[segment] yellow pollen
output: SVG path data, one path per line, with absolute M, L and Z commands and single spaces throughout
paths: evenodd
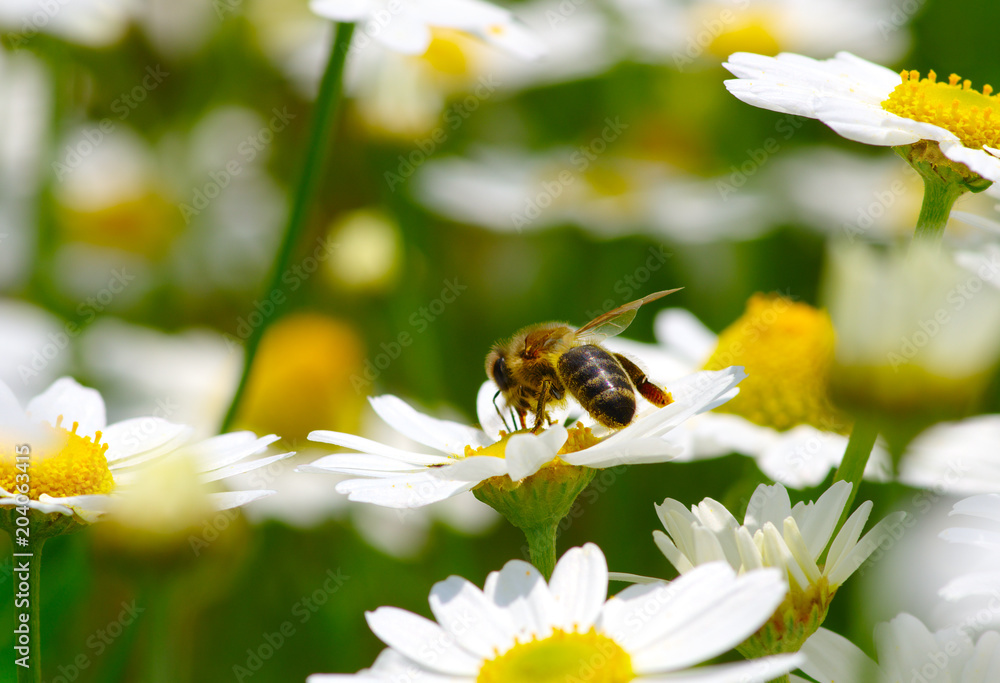
M 627 683 L 635 678 L 630 656 L 613 640 L 592 628 L 584 633 L 555 629 L 550 636 L 517 644 L 506 652 L 483 664 L 476 679 L 476 683 L 562 683 L 585 680 L 589 683 Z
M 568 429 L 568 438 L 556 455 L 560 455 L 580 451 L 592 446 L 600 442 L 600 438 L 593 435 L 591 429 L 579 422 L 574 426 Z M 490 456 L 504 458 L 507 441 L 514 434 L 528 432 L 519 432 L 509 433 L 500 431 L 500 440 L 488 446 L 474 448 L 469 445 L 465 445 L 464 457 L 477 456 Z M 562 462 L 558 457 L 545 466 L 557 464 Z
M 76 434 L 79 424 L 74 421 L 72 430 L 63 429 L 61 415 L 55 427 L 50 428 L 51 436 L 44 445 L 28 444 L 31 450 L 28 458 L 16 457 L 13 445 L 0 445 L 0 486 L 7 492 L 20 492 L 19 486 L 27 482 L 29 488 L 27 494 L 30 499 L 38 500 L 43 493 L 53 497 L 63 497 L 110 493 L 114 488 L 115 484 L 106 459 L 107 444 L 101 444 L 102 432 L 98 431 L 93 438 Z M 5 439 L 5 444 L 11 440 Z
M 433 28 L 432 33 L 432 39 L 426 51 L 421 57 L 434 71 L 447 76 L 465 76 L 469 74 L 472 66 L 469 59 L 471 50 L 470 39 L 460 32 L 451 29 Z
M 808 424 L 826 431 L 846 432 L 850 425 L 834 408 L 829 395 L 829 380 L 834 357 L 835 340 L 833 326 L 826 312 L 778 295 L 755 294 L 748 302 L 745 313 L 720 334 L 717 347 L 704 367 L 714 371 L 733 365 L 745 366 L 748 377 L 741 384 L 738 396 L 715 410 L 736 414 L 760 425 L 786 431 L 799 424 Z
M 921 79 L 918 71 L 901 71 L 901 82 L 881 104 L 884 110 L 902 117 L 939 126 L 955 134 L 966 147 L 980 149 L 985 146 L 1000 147 L 1000 101 L 990 85 L 984 85 L 981 92 L 972 88 L 970 80 L 962 80 L 956 73 L 950 76 L 947 83 L 937 81 L 937 74 L 930 70 L 926 78 Z

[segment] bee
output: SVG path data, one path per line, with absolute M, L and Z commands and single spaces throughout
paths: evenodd
M 602 340 L 618 335 L 629 326 L 641 306 L 679 290 L 675 289 L 655 293 L 616 308 L 575 329 L 566 323 L 554 322 L 531 325 L 520 330 L 508 340 L 495 343 L 486 359 L 486 372 L 499 389 L 493 400 L 502 395 L 507 406 L 516 413 L 522 429 L 526 428 L 526 415 L 535 414 L 534 432 L 539 432 L 545 423 L 551 424 L 548 409 L 565 406 L 567 395 L 571 396 L 600 424 L 611 429 L 619 429 L 632 422 L 636 411 L 636 392 L 658 408 L 674 401 L 668 392 L 652 383 L 635 363 L 621 354 L 611 352 L 600 345 Z

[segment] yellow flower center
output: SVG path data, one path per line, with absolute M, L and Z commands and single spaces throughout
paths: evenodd
M 930 70 L 923 80 L 916 70 L 901 72 L 902 81 L 881 105 L 887 111 L 903 117 L 940 126 L 955 134 L 966 147 L 979 149 L 985 146 L 1000 147 L 1000 119 L 994 109 L 1000 104 L 990 85 L 984 85 L 982 92 L 972 89 L 970 80 L 962 80 L 955 73 L 949 76 L 948 83 L 938 82 L 936 73 Z
M 739 415 L 757 424 L 784 431 L 802 423 L 824 430 L 844 432 L 849 428 L 844 417 L 837 413 L 829 397 L 829 382 L 835 347 L 834 328 L 826 312 L 778 295 L 756 294 L 749 300 L 744 314 L 719 335 L 718 346 L 704 367 L 709 370 L 717 370 L 733 365 L 744 365 L 749 376 L 740 385 L 740 395 L 715 410 Z
M 630 656 L 614 641 L 592 629 L 583 633 L 564 631 L 558 628 L 548 637 L 517 644 L 506 652 L 484 663 L 476 679 L 476 683 L 562 683 L 585 680 L 589 683 L 627 683 L 635 678 Z
M 432 39 L 426 51 L 421 57 L 435 72 L 450 76 L 466 76 L 470 74 L 471 68 L 469 51 L 471 47 L 469 38 L 460 32 L 452 29 L 434 28 L 432 32 Z
M 76 434 L 78 423 L 74 422 L 71 432 L 62 427 L 62 415 L 51 430 L 51 438 L 43 445 L 29 443 L 30 452 L 26 459 L 21 451 L 15 452 L 15 448 L 10 439 L 4 439 L 0 449 L 0 487 L 10 493 L 22 492 L 19 486 L 28 483 L 28 494 L 29 499 L 38 500 L 43 493 L 53 497 L 63 497 L 110 493 L 115 485 L 105 454 L 109 445 L 101 443 L 102 434 L 99 430 L 93 438 Z
M 579 422 L 574 426 L 568 429 L 568 438 L 556 455 L 560 455 L 580 451 L 599 443 L 601 439 L 592 434 L 591 429 Z M 470 444 L 465 446 L 464 457 L 477 456 L 490 456 L 504 458 L 507 442 L 512 435 L 519 433 L 530 433 L 528 432 L 517 432 L 509 433 L 500 431 L 501 439 L 489 446 L 473 448 Z M 562 463 L 560 458 L 556 458 L 545 466 L 550 466 Z

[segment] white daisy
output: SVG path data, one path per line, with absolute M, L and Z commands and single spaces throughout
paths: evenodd
M 989 85 L 984 85 L 981 93 L 972 89 L 970 83 L 953 74 L 947 82 L 938 82 L 933 70 L 923 80 L 915 70 L 898 73 L 845 52 L 826 61 L 784 52 L 775 57 L 739 52 L 732 55 L 724 66 L 738 78 L 724 82 L 727 88 L 736 97 L 749 104 L 771 110 L 820 120 L 847 139 L 879 146 L 900 146 L 926 141 L 937 143 L 945 156 L 991 182 L 1000 179 L 1000 120 L 991 116 L 998 103 Z
M 818 485 L 841 463 L 847 444 L 847 421 L 831 404 L 828 387 L 833 359 L 834 331 L 826 312 L 781 296 L 757 294 L 748 301 L 745 313 L 718 336 L 685 309 L 668 309 L 659 313 L 654 326 L 658 346 L 641 345 L 618 338 L 607 340 L 608 347 L 645 359 L 654 380 L 668 373 L 680 374 L 737 363 L 747 368 L 748 378 L 741 386 L 740 395 L 719 409 L 690 420 L 677 434 L 689 438 L 695 458 L 717 457 L 735 452 L 753 457 L 761 471 L 772 480 L 799 489 Z M 889 457 L 881 447 L 877 447 L 866 468 L 866 477 L 882 481 L 889 478 Z
M 720 405 L 737 393 L 735 387 L 744 377 L 742 369 L 733 367 L 715 372 L 702 372 L 669 384 L 675 402 L 663 408 L 646 411 L 625 428 L 604 438 L 597 438 L 589 428 L 556 425 L 538 434 L 517 432 L 497 440 L 501 423 L 491 403 L 488 408 L 480 401 L 480 420 L 484 430 L 423 415 L 395 396 L 388 395 L 370 399 L 374 409 L 387 424 L 435 452 L 413 452 L 392 447 L 354 435 L 328 431 L 313 431 L 309 439 L 350 449 L 356 452 L 329 455 L 301 469 L 305 471 L 343 473 L 365 477 L 341 482 L 336 488 L 353 500 L 400 508 L 420 507 L 473 489 L 496 476 L 515 483 L 543 470 L 570 467 L 603 468 L 615 465 L 666 462 L 676 457 L 681 450 L 661 437 L 690 417 Z
M 426 164 L 415 178 L 415 190 L 422 203 L 451 219 L 499 232 L 523 232 L 571 223 L 603 238 L 621 235 L 625 231 L 663 236 L 685 242 L 701 243 L 724 239 L 749 239 L 771 228 L 774 216 L 764 196 L 745 190 L 728 196 L 720 203 L 716 181 L 702 178 L 664 164 L 602 152 L 622 134 L 628 124 L 608 117 L 600 135 L 579 148 L 558 148 L 539 153 L 483 149 L 473 159 L 445 158 Z
M 1000 464 L 996 456 L 1000 449 L 1000 414 L 978 416 L 954 422 L 939 423 L 919 434 L 907 447 L 900 465 L 899 480 L 910 486 L 955 495 L 968 495 L 1000 491 Z
M 0 383 L 0 433 L 3 437 L 0 453 L 0 508 L 25 504 L 21 484 L 28 483 L 27 506 L 45 514 L 61 514 L 90 523 L 98 520 L 109 507 L 116 493 L 130 485 L 146 465 L 161 458 L 182 456 L 192 458 L 203 483 L 216 482 L 236 474 L 265 466 L 292 454 L 282 454 L 246 460 L 265 451 L 278 437 L 273 435 L 259 438 L 251 432 L 234 432 L 190 444 L 191 428 L 156 417 L 138 417 L 107 425 L 104 401 L 96 390 L 83 387 L 70 378 L 61 378 L 22 408 L 8 387 Z M 210 494 L 214 507 L 221 510 L 241 505 L 270 492 L 256 491 L 223 491 Z M 24 454 L 23 444 L 28 446 L 28 467 L 18 468 L 15 453 Z M 18 476 L 27 473 L 27 480 Z
M 665 62 L 681 71 L 696 67 L 713 66 L 736 50 L 750 50 L 772 54 L 781 51 L 801 52 L 816 55 L 830 54 L 839 49 L 852 50 L 876 59 L 893 62 L 907 49 L 909 42 L 907 22 L 898 18 L 903 14 L 891 0 L 848 1 L 840 0 L 757 0 L 752 3 L 741 0 L 695 0 L 689 1 L 613 0 L 612 5 L 624 18 L 623 41 L 638 48 L 640 58 L 657 63 Z
M 482 590 L 457 575 L 435 585 L 428 601 L 437 622 L 398 608 L 382 607 L 366 615 L 371 629 L 387 646 L 371 668 L 354 674 L 316 674 L 308 678 L 309 683 L 329 683 L 348 680 L 495 683 L 550 683 L 577 679 L 605 683 L 626 683 L 630 681 L 673 682 L 752 683 L 776 678 L 797 666 L 802 659 L 798 654 L 701 668 L 696 665 L 728 650 L 754 631 L 781 600 L 785 585 L 777 571 L 762 570 L 739 576 L 721 562 L 703 568 L 670 584 L 632 587 L 607 600 L 608 577 L 606 561 L 598 546 L 591 544 L 569 550 L 560 560 L 548 584 L 536 569 L 523 561 L 509 561 L 501 571 L 490 573 Z
M 310 7 L 318 15 L 337 22 L 356 22 L 361 24 L 361 31 L 392 50 L 406 54 L 422 54 L 430 44 L 432 27 L 451 28 L 467 32 L 524 58 L 531 59 L 538 57 L 543 51 L 536 38 L 521 26 L 509 11 L 482 0 L 352 0 L 311 0 Z
M 116 43 L 124 34 L 135 10 L 132 0 L 74 0 L 70 2 L 48 2 L 44 0 L 5 0 L 0 5 L 0 26 L 13 46 L 20 47 L 26 45 L 39 33 L 53 35 L 68 41 L 91 47 L 102 47 Z
M 886 420 L 885 436 L 902 444 L 931 423 L 963 414 L 982 394 L 1000 357 L 1000 292 L 958 266 L 952 255 L 928 245 L 914 244 L 907 252 L 897 249 L 884 252 L 858 242 L 853 245 L 840 244 L 831 249 L 825 288 L 830 315 L 837 332 L 835 368 L 831 383 L 838 402 L 856 413 L 867 413 Z
M 800 669 L 820 683 L 894 683 L 914 681 L 938 681 L 952 683 L 983 683 L 996 680 L 1000 674 L 1000 633 L 993 631 L 984 632 L 974 643 L 966 631 L 956 626 L 932 632 L 917 617 L 904 613 L 887 622 L 876 625 L 874 637 L 877 663 L 847 639 L 826 629 L 820 629 L 806 642 L 801 651 L 808 659 Z M 802 678 L 792 677 L 798 683 L 805 683 Z
M 674 567 L 684 575 L 703 563 L 725 561 L 741 573 L 767 566 L 782 569 L 789 579 L 789 594 L 760 637 L 768 646 L 778 642 L 785 651 L 793 650 L 821 624 L 836 591 L 906 516 L 903 512 L 893 513 L 879 522 L 862 538 L 862 532 L 872 508 L 870 500 L 860 504 L 834 538 L 834 533 L 850 494 L 852 484 L 842 481 L 835 483 L 815 502 L 791 504 L 786 489 L 780 484 L 758 486 L 749 502 L 744 523 L 740 524 L 723 505 L 709 498 L 689 509 L 678 501 L 669 498 L 655 509 L 667 533 L 654 530 L 654 541 Z

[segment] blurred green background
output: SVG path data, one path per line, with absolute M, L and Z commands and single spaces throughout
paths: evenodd
M 306 360 L 260 371 L 261 390 L 238 423 L 259 433 L 280 432 L 299 450 L 309 429 L 361 430 L 364 395 L 391 393 L 465 421 L 473 421 L 488 346 L 526 324 L 555 318 L 581 325 L 611 298 L 615 305 L 660 289 L 683 287 L 666 305 L 688 308 L 716 332 L 736 319 L 751 293 L 775 291 L 816 304 L 826 241 L 850 227 L 796 194 L 806 179 L 781 164 L 822 147 L 849 153 L 858 165 L 905 176 L 905 165 L 888 150 L 852 144 L 810 120 L 784 139 L 781 115 L 743 105 L 725 91 L 718 50 L 766 50 L 765 45 L 828 58 L 839 44 L 894 68 L 957 72 L 978 86 L 1000 73 L 995 37 L 1000 6 L 986 3 L 875 3 L 821 3 L 814 11 L 834 16 L 850 7 L 864 24 L 833 29 L 815 52 L 774 32 L 761 40 L 767 14 L 785 12 L 787 3 L 600 3 L 584 0 L 573 11 L 595 16 L 601 39 L 581 30 L 575 54 L 601 58 L 586 73 L 528 78 L 508 69 L 496 94 L 468 101 L 481 76 L 510 67 L 483 48 L 443 35 L 432 56 L 357 56 L 330 166 L 296 262 L 304 264 L 319 240 L 334 245 L 331 258 L 287 290 L 278 314 L 322 314 L 285 338 L 273 353 Z M 118 360 L 91 331 L 112 318 L 173 336 L 197 327 L 236 344 L 263 291 L 304 149 L 314 83 L 333 30 L 298 1 L 139 3 L 81 39 L 69 18 L 57 15 L 32 34 L 1 11 L 0 153 L 8 154 L 0 194 L 0 288 L 6 304 L 30 304 L 59 329 L 72 322 L 83 330 L 39 375 L 22 382 L 8 366 L 3 377 L 26 399 L 61 371 L 103 391 L 113 420 L 144 413 L 162 391 L 141 375 L 171 372 L 154 357 L 128 367 L 137 387 L 107 369 Z M 464 534 L 430 516 L 426 538 L 399 557 L 373 546 L 343 505 L 303 526 L 272 519 L 232 518 L 202 557 L 135 557 L 90 530 L 48 542 L 42 580 L 44 681 L 145 681 L 151 657 L 167 657 L 180 680 L 297 681 L 314 672 L 352 672 L 370 664 L 381 647 L 364 622 L 364 611 L 391 604 L 426 614 L 431 584 L 455 573 L 478 583 L 509 559 L 526 557 L 522 534 L 503 522 Z M 650 540 L 657 521 L 651 505 L 669 496 L 692 504 L 709 495 L 741 511 L 762 476 L 751 459 L 734 455 L 712 461 L 603 472 L 559 541 L 560 550 L 591 540 L 601 545 L 613 570 L 667 576 L 673 571 Z M 419 180 L 438 159 L 478 158 L 486 147 L 543 159 L 550 150 L 579 148 L 600 137 L 610 118 L 628 125 L 544 217 L 515 231 L 498 201 L 496 228 L 480 226 L 428 199 Z M 883 186 L 869 185 L 853 195 L 818 157 L 806 192 L 857 216 Z M 633 208 L 676 182 L 704 189 L 705 205 L 660 222 Z M 835 602 L 828 624 L 867 643 L 873 625 L 860 616 L 858 582 L 850 581 Z M 654 22 L 686 16 L 690 32 L 658 52 L 642 48 L 636 28 L 646 11 Z M 888 208 L 875 239 L 908 234 L 920 202 L 919 184 Z M 212 401 L 199 409 L 206 429 L 221 417 L 235 377 L 219 370 Z M 630 297 L 621 283 L 646 261 L 650 248 L 670 256 Z M 781 150 L 752 165 L 732 198 L 719 190 L 771 138 Z M 661 188 L 622 171 L 621 159 L 671 169 Z M 402 330 L 414 337 L 371 381 L 358 381 Z M 122 269 L 137 279 L 109 302 L 86 305 Z M 202 210 L 197 202 L 231 160 L 240 168 Z M 423 315 L 450 281 L 468 288 L 436 315 Z M 627 336 L 651 342 L 654 310 L 640 312 Z M 714 45 L 680 66 L 675 58 L 707 30 Z M 516 4 L 549 27 L 561 4 Z M 59 170 L 96 139 L 102 120 L 112 124 L 76 168 Z M 202 368 L 239 364 L 239 352 L 227 350 Z M 728 11 L 739 19 L 715 36 L 710 21 Z M 740 196 L 749 200 L 746 209 L 708 219 Z M 119 630 L 123 604 L 146 610 Z M 14 680 L 12 657 L 0 658 L 0 680 Z M 716 226 L 692 234 L 676 227 L 689 220 Z M 136 91 L 151 67 L 169 74 Z M 492 197 L 459 197 L 489 213 Z M 367 523 L 391 527 L 399 521 L 392 513 Z M 9 593 L 10 563 L 2 561 L 0 581 Z M 3 600 L 0 624 L 11 624 L 11 602 Z M 2 628 L 0 651 L 10 652 L 11 629 Z M 276 111 L 291 115 L 287 127 L 271 123 Z M 16 338 L 14 317 L 0 334 Z

